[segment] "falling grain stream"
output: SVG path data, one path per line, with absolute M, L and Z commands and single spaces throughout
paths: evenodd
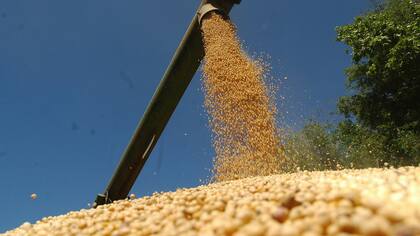
M 278 134 L 275 121 L 276 109 L 263 77 L 263 66 L 257 61 L 251 59 L 244 51 L 237 36 L 235 27 L 230 21 L 217 14 L 210 14 L 203 22 L 202 28 L 205 56 L 203 71 L 203 84 L 205 95 L 205 106 L 209 115 L 209 121 L 213 134 L 213 143 L 216 154 L 214 165 L 214 175 L 216 181 L 231 180 L 245 177 L 275 174 L 279 169 L 281 158 Z

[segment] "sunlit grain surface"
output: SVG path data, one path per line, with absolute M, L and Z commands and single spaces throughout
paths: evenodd
M 47 217 L 32 225 L 27 223 L 5 234 L 9 236 L 16 235 L 184 235 L 352 235 L 420 235 L 420 167 L 407 167 L 396 169 L 375 169 L 308 172 L 248 178 L 234 181 L 221 182 L 189 189 L 181 189 L 174 192 L 161 193 L 133 200 L 126 200 L 92 209 L 79 211 L 56 217 Z

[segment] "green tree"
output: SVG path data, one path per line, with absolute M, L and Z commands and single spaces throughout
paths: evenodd
M 346 138 L 349 145 L 357 138 L 370 136 L 369 139 L 381 144 L 390 155 L 392 160 L 410 159 L 414 160 L 419 156 L 420 128 L 420 18 L 420 7 L 418 3 L 410 0 L 389 0 L 375 10 L 362 16 L 357 17 L 353 23 L 337 28 L 337 40 L 347 44 L 351 49 L 353 65 L 346 69 L 347 83 L 351 95 L 341 97 L 338 103 L 338 110 L 347 118 L 338 127 L 338 136 Z

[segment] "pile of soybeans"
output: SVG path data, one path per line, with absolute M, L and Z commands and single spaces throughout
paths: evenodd
M 68 235 L 150 235 L 178 236 L 183 235 L 213 235 L 252 236 L 265 235 L 269 236 L 316 235 L 361 235 L 384 236 L 390 235 L 409 236 L 420 235 L 420 167 L 406 167 L 397 169 L 374 169 L 315 172 L 298 172 L 298 173 L 246 178 L 239 180 L 221 182 L 189 189 L 180 189 L 174 192 L 158 193 L 152 196 L 131 200 L 124 200 L 92 209 L 78 211 L 55 217 L 47 217 L 34 224 L 25 223 L 18 228 L 5 234 L 5 236 Z

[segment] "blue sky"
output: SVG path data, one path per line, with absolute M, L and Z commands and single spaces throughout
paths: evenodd
M 0 232 L 16 227 L 25 221 L 34 222 L 44 216 L 56 215 L 86 207 L 106 186 L 129 140 L 194 13 L 199 1 L 90 0 L 59 1 L 55 0 L 1 0 L 0 9 L 0 222 Z M 281 83 L 278 97 L 286 96 L 279 108 L 286 117 L 284 124 L 298 129 L 305 119 L 314 116 L 328 120 L 327 112 L 334 111 L 337 98 L 345 93 L 343 69 L 350 64 L 350 57 L 345 54 L 345 46 L 335 41 L 335 27 L 352 22 L 353 18 L 369 9 L 369 0 L 340 1 L 244 0 L 232 10 L 231 17 L 238 27 L 239 35 L 251 53 L 265 52 L 271 56 L 272 74 Z M 214 154 L 203 108 L 203 95 L 200 89 L 200 74 L 198 71 L 132 190 L 139 196 L 148 195 L 156 191 L 169 191 L 181 187 L 196 186 L 208 176 Z M 30 193 L 38 193 L 38 199 L 31 200 Z

